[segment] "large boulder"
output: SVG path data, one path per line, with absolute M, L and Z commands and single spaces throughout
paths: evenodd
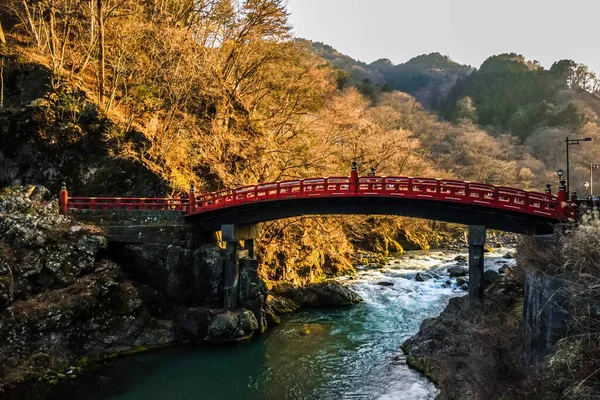
M 463 264 L 467 264 L 468 261 L 466 256 L 462 255 L 457 255 L 454 259 L 459 265 Z
M 217 315 L 208 327 L 208 335 L 206 340 L 214 342 L 236 342 L 249 339 L 259 328 L 258 322 L 255 316 L 251 311 L 245 309 L 241 309 L 234 312 L 228 311 Z
M 418 272 L 415 276 L 415 281 L 422 282 L 435 278 L 434 277 L 432 274 L 424 272 Z
M 492 270 L 488 270 L 484 272 L 484 274 L 483 278 L 486 286 L 497 282 L 501 280 L 502 278 L 498 272 Z
M 228 338 L 239 337 L 243 336 L 243 329 L 237 325 L 239 325 L 239 318 L 234 312 L 228 311 L 218 315 L 212 322 L 209 327 L 208 332 L 209 336 L 213 338 Z
M 327 306 L 347 306 L 357 304 L 363 300 L 358 294 L 346 286 L 336 281 L 329 281 L 302 287 L 291 286 L 274 288 L 275 293 L 281 296 L 289 298 L 302 306 L 310 307 Z
M 451 277 L 455 278 L 456 277 L 467 276 L 468 274 L 468 268 L 461 266 L 460 267 L 459 265 L 448 268 L 447 271 Z

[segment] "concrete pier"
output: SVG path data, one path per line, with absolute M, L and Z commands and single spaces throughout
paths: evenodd
M 224 269 L 224 308 L 227 310 L 234 310 L 238 308 L 239 298 L 240 258 L 255 258 L 255 240 L 258 234 L 258 225 L 254 224 L 250 225 L 238 225 L 228 224 L 222 226 L 222 240 L 226 242 L 226 255 Z M 243 247 L 239 244 L 243 241 Z
M 484 297 L 484 247 L 486 239 L 486 227 L 482 225 L 470 225 L 468 231 L 469 259 L 469 296 L 472 302 L 479 304 L 483 303 Z

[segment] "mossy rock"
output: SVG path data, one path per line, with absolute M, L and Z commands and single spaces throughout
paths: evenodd
M 407 365 L 421 372 L 428 378 L 435 383 L 439 382 L 439 372 L 437 367 L 432 360 L 426 357 L 417 357 L 407 354 L 406 359 Z

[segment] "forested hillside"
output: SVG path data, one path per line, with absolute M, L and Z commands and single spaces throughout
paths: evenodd
M 334 67 L 338 69 L 337 77 L 340 87 L 357 86 L 364 95 L 370 96 L 384 91 L 398 90 L 412 95 L 428 110 L 438 110 L 451 89 L 458 80 L 466 77 L 473 71 L 472 67 L 456 63 L 447 56 L 436 53 L 425 54 L 415 57 L 404 63 L 395 65 L 388 59 L 380 59 L 369 64 L 354 59 L 339 52 L 331 46 L 318 42 L 303 41 L 310 44 L 315 53 L 326 60 Z
M 455 86 L 444 106 L 452 122 L 442 122 L 411 95 L 393 90 L 394 85 L 419 95 L 444 90 L 471 70 L 437 54 L 418 57 L 400 66 L 384 68 L 385 61 L 366 67 L 336 53 L 337 64 L 331 60 L 333 49 L 323 46 L 292 39 L 284 0 L 205 0 L 155 0 L 141 3 L 135 0 L 54 0 L 49 2 L 8 0 L 1 3 L 0 23 L 7 39 L 1 43 L 2 97 L 0 116 L 0 186 L 41 182 L 56 191 L 64 179 L 72 193 L 158 195 L 186 192 L 193 182 L 201 192 L 266 181 L 330 175 L 347 174 L 352 160 L 357 160 L 363 173 L 373 166 L 379 174 L 449 177 L 542 190 L 545 182 L 554 180 L 554 169 L 562 167 L 560 146 L 548 148 L 568 132 L 572 116 L 581 133 L 600 139 L 595 109 L 587 107 L 587 94 L 572 90 L 571 64 L 565 70 L 543 73 L 535 65 L 517 68 L 515 73 L 534 76 L 533 93 L 522 105 L 552 102 L 534 86 L 553 79 L 557 103 L 547 125 L 531 128 L 523 144 L 502 118 L 489 132 L 479 126 L 488 124 L 486 107 L 496 107 L 487 94 L 476 95 L 472 88 L 488 66 Z M 356 218 L 343 219 L 302 218 L 265 224 L 261 246 L 263 273 L 270 278 L 304 282 L 344 271 L 355 248 L 387 251 L 436 245 L 445 233 L 432 223 L 396 218 Z M 578 175 L 597 152 L 590 145 L 574 158 Z M 339 68 L 355 70 L 352 74 L 363 81 L 356 82 Z M 470 106 L 459 114 L 453 101 Z M 376 68 L 386 79 L 378 84 Z M 511 104 L 504 115 L 520 108 Z M 573 114 L 569 102 L 580 110 Z

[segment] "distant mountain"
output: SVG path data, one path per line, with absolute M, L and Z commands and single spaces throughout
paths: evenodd
M 340 86 L 358 86 L 366 95 L 377 91 L 372 86 L 377 86 L 381 90 L 395 89 L 411 94 L 428 109 L 438 109 L 454 84 L 461 78 L 465 78 L 473 71 L 472 67 L 460 64 L 439 53 L 424 54 L 413 58 L 405 63 L 396 65 L 388 59 L 383 58 L 369 64 L 354 59 L 339 52 L 331 46 L 318 42 L 305 41 L 311 45 L 314 52 L 341 71 L 337 81 Z
M 418 100 L 428 109 L 438 109 L 454 84 L 461 78 L 466 78 L 473 70 L 472 66 L 463 65 L 455 62 L 448 57 L 437 53 L 418 55 L 404 64 L 394 65 L 388 60 L 379 60 L 369 65 L 372 69 L 380 71 L 383 75 L 386 82 L 391 88 L 412 94 Z
M 383 74 L 376 69 L 372 68 L 365 63 L 354 59 L 337 51 L 337 50 L 330 46 L 320 42 L 315 42 L 305 41 L 311 45 L 314 52 L 327 61 L 333 66 L 351 75 L 350 76 L 346 76 L 343 84 L 348 84 L 357 85 L 362 83 L 367 79 L 372 83 L 378 85 L 383 85 L 386 83 Z

